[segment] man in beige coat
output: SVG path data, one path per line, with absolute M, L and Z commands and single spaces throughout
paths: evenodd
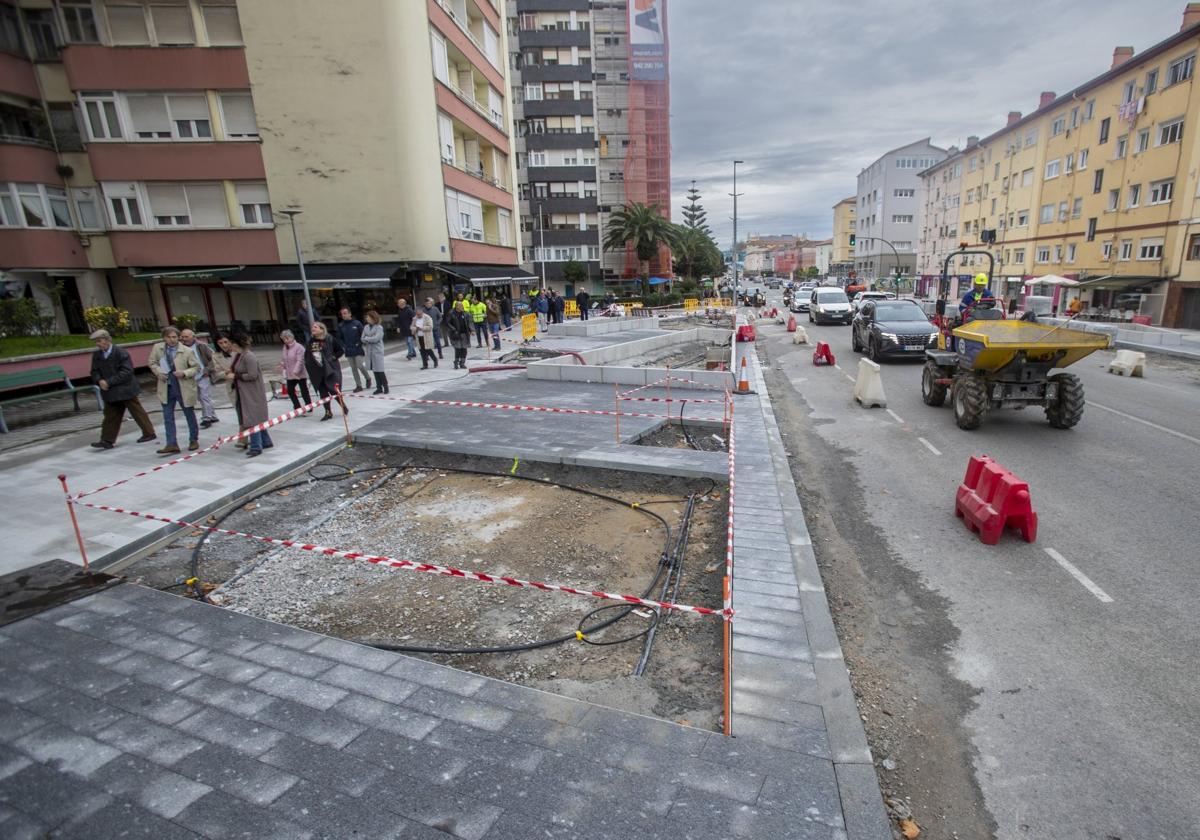
M 177 402 L 182 408 L 189 431 L 189 451 L 199 450 L 198 435 L 199 431 L 195 413 L 198 396 L 197 378 L 202 374 L 203 370 L 195 354 L 180 344 L 180 331 L 172 325 L 162 329 L 163 341 L 153 347 L 149 360 L 149 367 L 158 380 L 157 395 L 162 408 L 166 445 L 157 451 L 160 455 L 175 454 L 181 452 L 177 438 L 174 409 Z

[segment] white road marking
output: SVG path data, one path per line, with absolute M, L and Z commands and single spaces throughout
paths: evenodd
M 1105 592 L 1075 566 L 1067 560 L 1055 549 L 1047 547 L 1043 550 L 1102 603 L 1113 603 L 1114 599 Z
M 886 409 L 887 413 L 898 423 L 903 424 L 904 422 L 900 416 L 890 409 Z
M 1145 425 L 1165 433 L 1191 442 L 1200 445 L 1200 439 L 1169 428 L 1101 404 L 1088 400 L 1085 405 L 1101 409 L 1125 418 Z
M 856 382 L 855 377 L 852 376 L 848 374 L 844 374 L 848 380 L 852 382 Z
M 842 369 L 839 364 L 836 364 L 835 362 L 835 368 L 839 370 L 843 370 Z
M 918 441 L 923 444 L 926 448 L 934 454 L 940 456 L 942 453 L 936 447 L 923 437 L 918 437 Z

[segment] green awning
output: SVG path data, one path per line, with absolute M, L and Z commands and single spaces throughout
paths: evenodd
M 131 271 L 132 277 L 135 281 L 148 282 L 155 280 L 167 280 L 175 282 L 212 282 L 223 281 L 241 271 L 241 266 L 218 268 L 201 268 L 181 270 L 177 269 L 161 270 L 144 270 L 140 272 Z

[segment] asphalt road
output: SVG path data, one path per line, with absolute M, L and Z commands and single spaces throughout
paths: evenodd
M 978 692 L 963 724 L 970 738 L 977 782 L 1000 839 L 1170 840 L 1200 837 L 1200 577 L 1200 365 L 1151 358 L 1146 379 L 1121 378 L 1104 371 L 1111 353 L 1097 353 L 1072 367 L 1084 382 L 1088 403 L 1083 420 L 1074 430 L 1052 430 L 1040 409 L 989 412 L 982 428 L 969 433 L 956 428 L 950 407 L 925 407 L 920 396 L 920 363 L 883 362 L 887 409 L 862 409 L 851 394 L 861 355 L 851 352 L 848 326 L 814 327 L 798 316 L 813 339 L 830 343 L 839 366 L 813 367 L 809 347 L 793 347 L 782 326 L 759 328 L 771 362 L 784 372 L 793 389 L 772 399 L 793 400 L 812 420 L 812 434 L 845 455 L 847 481 L 860 482 L 866 502 L 861 512 L 895 559 L 947 602 L 947 615 L 960 633 L 950 652 L 954 675 Z M 1011 532 L 995 547 L 984 546 L 953 515 L 954 495 L 970 454 L 988 453 L 1028 482 L 1041 525 L 1036 543 L 1027 545 Z

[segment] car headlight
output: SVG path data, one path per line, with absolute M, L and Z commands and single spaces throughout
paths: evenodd
M 932 343 L 936 341 L 939 335 L 939 333 L 935 331 L 928 334 L 928 341 Z
M 898 343 L 898 338 L 896 334 L 892 333 L 885 332 L 881 332 L 880 334 L 882 338 L 894 343 Z

